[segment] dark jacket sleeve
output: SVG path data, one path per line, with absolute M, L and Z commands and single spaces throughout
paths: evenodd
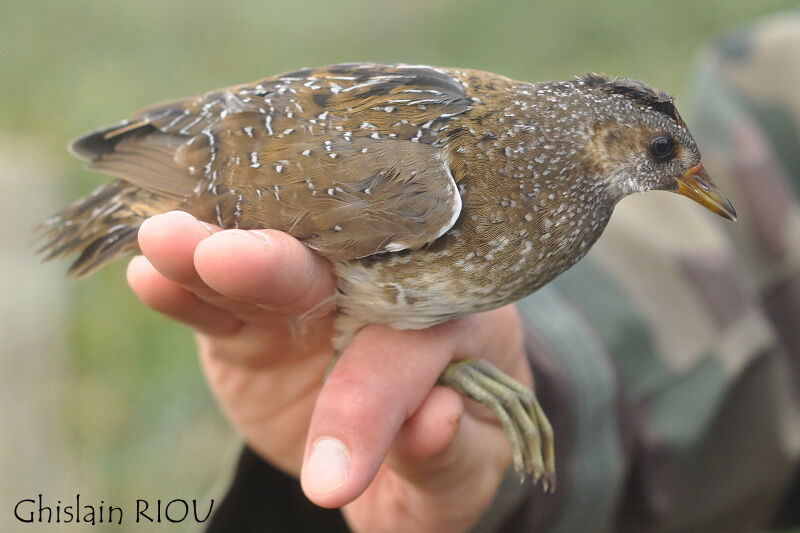
M 258 533 L 276 533 L 294 531 L 336 533 L 346 533 L 350 532 L 339 510 L 324 509 L 312 504 L 303 494 L 298 481 L 270 465 L 253 452 L 249 447 L 245 447 L 239 459 L 231 485 L 211 518 L 206 533 L 228 533 L 236 531 Z

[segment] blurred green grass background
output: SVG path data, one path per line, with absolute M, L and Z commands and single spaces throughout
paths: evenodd
M 101 184 L 107 177 L 86 171 L 65 150 L 67 142 L 83 132 L 117 121 L 142 106 L 301 67 L 348 61 L 404 62 L 479 68 L 530 81 L 566 78 L 591 70 L 641 79 L 679 96 L 687 85 L 694 55 L 702 44 L 738 24 L 796 4 L 786 0 L 734 0 L 643 2 L 638 0 L 557 2 L 464 0 L 371 2 L 353 0 L 292 2 L 252 1 L 226 3 L 198 0 L 116 2 L 80 0 L 60 2 L 2 0 L 0 4 L 0 153 L 1 209 L 17 213 L 1 247 L 7 276 L 10 263 L 16 266 L 3 303 L 3 339 L 20 338 L 15 354 L 5 354 L 0 384 L 19 416 L 0 418 L 1 509 L 40 492 L 52 500 L 76 494 L 130 508 L 135 498 L 201 498 L 208 494 L 235 450 L 232 434 L 205 388 L 189 331 L 144 309 L 126 287 L 122 261 L 81 282 L 61 281 L 67 263 L 39 266 L 28 233 L 43 216 Z M 17 307 L 24 301 L 31 312 L 20 315 Z M 0 512 L 0 527 L 10 518 L 5 509 Z

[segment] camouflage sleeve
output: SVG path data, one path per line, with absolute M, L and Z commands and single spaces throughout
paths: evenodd
M 763 20 L 751 27 L 728 36 L 700 56 L 693 89 L 698 127 L 694 128 L 709 167 L 715 169 L 715 178 L 736 204 L 744 224 L 733 226 L 733 235 L 758 289 L 759 294 L 782 340 L 798 361 L 800 349 L 800 287 L 800 81 L 800 11 Z
M 621 204 L 602 238 L 586 259 L 555 282 L 519 303 L 529 335 L 529 350 L 539 398 L 554 424 L 558 450 L 558 491 L 546 497 L 531 489 L 500 531 L 754 531 L 767 527 L 800 462 L 800 372 L 797 367 L 800 329 L 800 203 L 800 90 L 800 16 L 788 15 L 760 23 L 718 43 L 700 55 L 692 92 L 696 110 L 690 120 L 710 172 L 740 212 L 739 222 L 729 225 L 668 192 L 631 198 Z

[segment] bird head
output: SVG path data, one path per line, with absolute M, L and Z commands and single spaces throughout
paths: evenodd
M 624 78 L 611 79 L 603 75 L 589 74 L 579 80 L 601 104 L 593 106 L 595 114 L 592 124 L 590 139 L 586 149 L 595 176 L 604 181 L 606 189 L 615 201 L 629 194 L 654 190 L 667 190 L 686 196 L 728 220 L 736 220 L 735 209 L 713 182 L 704 168 L 698 148 L 686 125 L 677 111 L 673 98 L 642 83 Z

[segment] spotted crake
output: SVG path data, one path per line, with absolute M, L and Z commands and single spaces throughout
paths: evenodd
M 704 171 L 697 146 L 670 97 L 639 82 L 593 74 L 567 81 L 527 83 L 480 71 L 399 65 L 345 64 L 293 72 L 147 108 L 124 121 L 81 137 L 71 146 L 75 154 L 89 161 L 89 167 L 118 177 L 42 224 L 47 258 L 80 252 L 69 272 L 79 277 L 87 275 L 124 252 L 137 250 L 137 231 L 143 219 L 176 208 L 224 228 L 273 228 L 287 232 L 332 261 L 338 277 L 334 347 L 340 353 L 364 324 L 383 323 L 398 329 L 420 329 L 463 315 L 507 305 L 541 287 L 583 257 L 604 229 L 616 203 L 628 194 L 656 189 L 676 191 L 733 220 L 735 212 Z M 439 381 L 491 407 L 511 440 L 514 469 L 554 487 L 555 471 L 552 430 L 533 393 L 483 360 L 451 363 Z

